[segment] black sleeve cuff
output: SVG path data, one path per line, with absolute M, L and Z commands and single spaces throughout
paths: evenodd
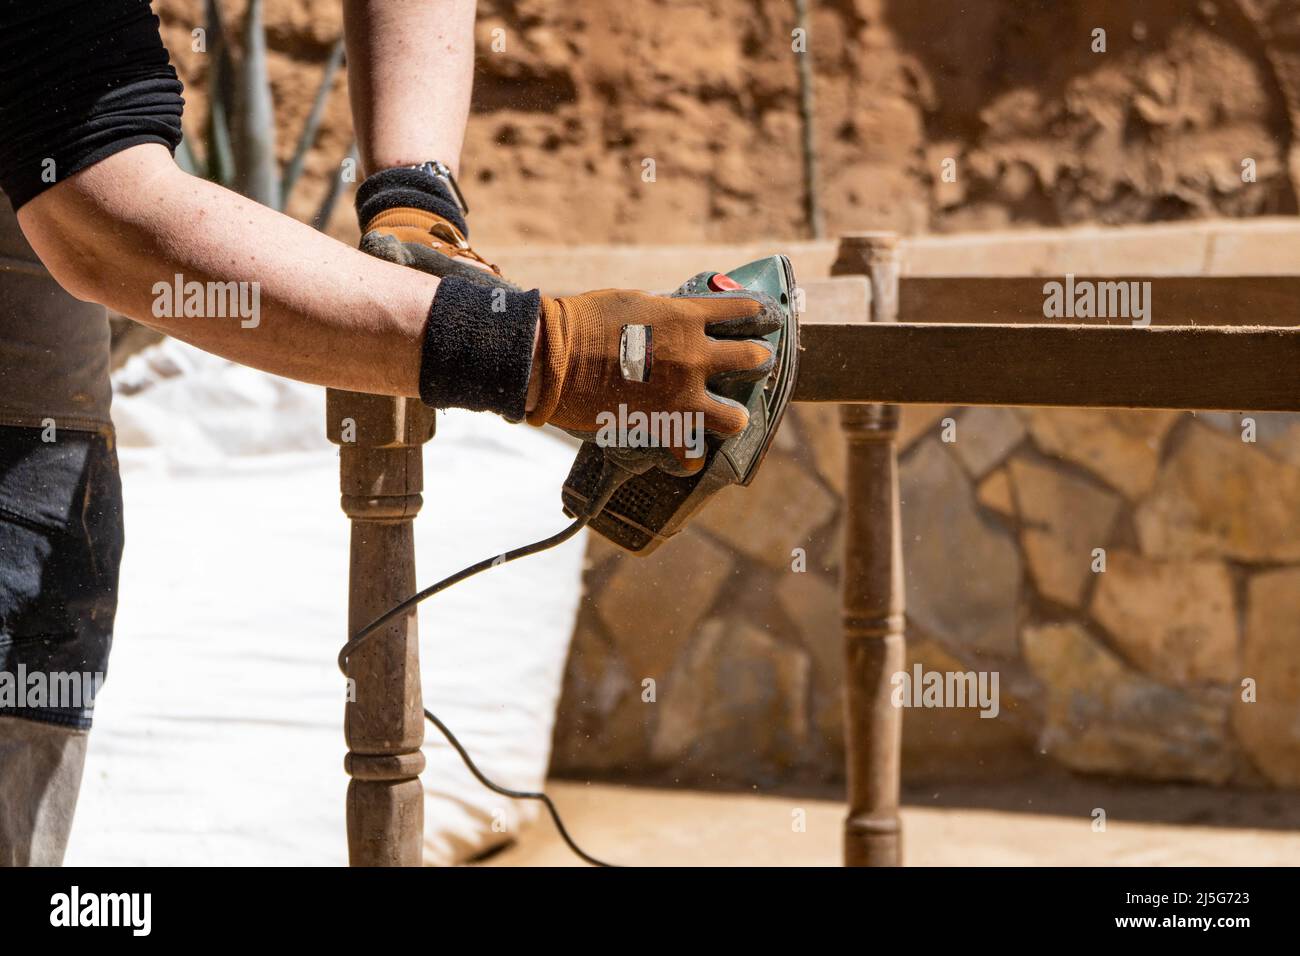
M 540 292 L 516 292 L 484 286 L 467 279 L 453 276 L 442 279 L 433 302 L 423 340 L 419 381 L 421 401 L 432 407 L 494 412 L 515 423 L 524 419 L 535 336 L 540 313 Z

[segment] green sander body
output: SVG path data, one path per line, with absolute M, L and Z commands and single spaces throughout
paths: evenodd
M 753 479 L 770 446 L 793 393 L 799 358 L 799 323 L 796 286 L 790 261 L 783 255 L 775 255 L 747 264 L 728 273 L 704 272 L 687 281 L 675 294 L 681 296 L 698 296 L 742 288 L 763 293 L 777 303 L 785 320 L 781 328 L 765 337 L 775 349 L 775 362 L 769 377 L 757 383 L 741 383 L 718 389 L 719 394 L 743 404 L 749 412 L 748 425 L 741 433 L 725 440 L 710 436 L 706 439 L 705 466 L 690 476 L 674 476 L 656 467 L 649 467 L 625 480 L 588 526 L 629 552 L 647 555 L 674 534 L 717 492 L 728 485 L 748 485 Z M 595 441 L 584 442 L 562 489 L 562 503 L 569 516 L 583 514 L 599 494 L 606 454 L 627 459 L 624 450 L 600 447 Z

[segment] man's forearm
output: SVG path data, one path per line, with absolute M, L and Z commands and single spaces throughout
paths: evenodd
M 60 283 L 77 297 L 95 301 L 203 349 L 247 365 L 308 382 L 373 393 L 418 396 L 421 337 L 439 279 L 365 255 L 235 193 L 181 172 L 163 146 L 145 145 L 116 154 L 39 195 L 19 211 L 19 222 L 35 250 Z M 234 316 L 186 316 L 176 302 L 159 309 L 160 282 L 172 287 L 178 274 L 184 283 L 256 283 L 258 311 L 255 324 Z
M 469 108 L 473 74 L 475 0 L 344 0 L 350 98 L 362 162 L 367 174 L 393 167 L 440 159 L 457 175 Z

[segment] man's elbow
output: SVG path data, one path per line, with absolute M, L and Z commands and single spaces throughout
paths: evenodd
M 42 197 L 37 197 L 19 210 L 18 217 L 22 231 L 43 265 L 58 284 L 73 297 L 85 301 L 96 301 L 97 270 L 89 267 L 89 256 L 78 255 L 77 242 L 71 231 L 62 224 L 56 210 L 41 202 Z
M 104 304 L 121 279 L 121 265 L 134 251 L 128 248 L 142 214 L 138 199 L 148 191 L 140 187 L 153 183 L 159 174 L 171 175 L 180 173 L 168 152 L 160 147 L 146 145 L 116 154 L 41 193 L 22 206 L 16 215 L 23 233 L 42 263 L 62 288 L 77 299 Z

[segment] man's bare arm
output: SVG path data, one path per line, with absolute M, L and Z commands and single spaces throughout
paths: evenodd
M 59 283 L 76 297 L 97 302 L 205 350 L 260 369 L 304 381 L 371 393 L 418 396 L 421 336 L 439 279 L 373 258 L 226 189 L 183 173 L 163 146 L 143 145 L 120 152 L 52 187 L 22 207 L 17 217 L 30 243 Z M 155 284 L 173 284 L 178 274 L 187 282 L 257 282 L 260 309 L 255 326 L 246 327 L 238 317 L 157 317 Z
M 460 156 L 469 109 L 473 75 L 475 0 L 344 0 L 350 98 L 363 168 L 369 174 L 383 169 L 435 160 L 443 161 L 458 177 Z

